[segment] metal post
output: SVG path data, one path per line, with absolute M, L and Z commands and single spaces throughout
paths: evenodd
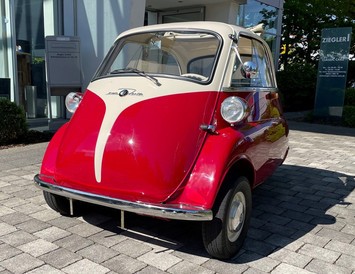
M 69 199 L 70 209 L 70 215 L 73 216 L 74 215 L 73 208 L 73 199 Z
M 121 229 L 125 229 L 124 215 L 124 211 L 122 209 L 121 211 Z

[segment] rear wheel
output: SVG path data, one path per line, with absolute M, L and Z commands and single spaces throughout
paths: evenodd
M 64 197 L 60 196 L 44 191 L 43 194 L 44 194 L 44 198 L 49 207 L 58 212 L 62 215 L 66 216 L 70 216 L 70 204 L 68 199 Z
M 205 248 L 210 255 L 219 259 L 228 259 L 236 255 L 242 246 L 247 234 L 247 232 L 250 221 L 252 205 L 251 190 L 248 179 L 244 177 L 239 177 L 231 186 L 221 192 L 216 201 L 214 209 L 214 217 L 212 221 L 204 222 L 202 226 L 202 235 Z

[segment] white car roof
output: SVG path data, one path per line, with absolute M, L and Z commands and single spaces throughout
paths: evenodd
M 239 26 L 228 24 L 220 22 L 208 21 L 195 21 L 191 22 L 171 23 L 152 25 L 134 28 L 123 32 L 117 37 L 117 39 L 125 36 L 137 33 L 144 32 L 166 31 L 177 30 L 193 30 L 210 31 L 218 33 L 225 38 L 229 35 L 234 33 L 238 33 L 242 32 L 257 37 L 253 32 L 249 30 Z

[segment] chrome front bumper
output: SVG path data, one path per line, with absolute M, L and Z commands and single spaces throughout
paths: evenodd
M 40 175 L 36 175 L 34 178 L 35 185 L 39 188 L 45 191 L 72 199 L 109 207 L 121 210 L 135 213 L 145 215 L 169 219 L 197 221 L 207 221 L 212 220 L 213 216 L 212 210 L 207 210 L 202 208 L 191 206 L 176 204 L 177 205 L 161 204 L 157 204 L 128 201 L 90 193 L 68 188 L 55 185 L 48 183 L 40 179 Z

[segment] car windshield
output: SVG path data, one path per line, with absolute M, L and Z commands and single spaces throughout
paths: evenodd
M 169 32 L 163 32 L 141 33 L 125 37 L 117 41 L 100 67 L 94 78 L 131 74 L 146 77 L 153 81 L 159 82 L 155 77 L 161 76 L 168 77 L 180 77 L 180 79 L 191 80 L 199 82 L 208 82 L 212 77 L 220 45 L 220 39 L 214 34 L 198 31 L 173 31 Z

